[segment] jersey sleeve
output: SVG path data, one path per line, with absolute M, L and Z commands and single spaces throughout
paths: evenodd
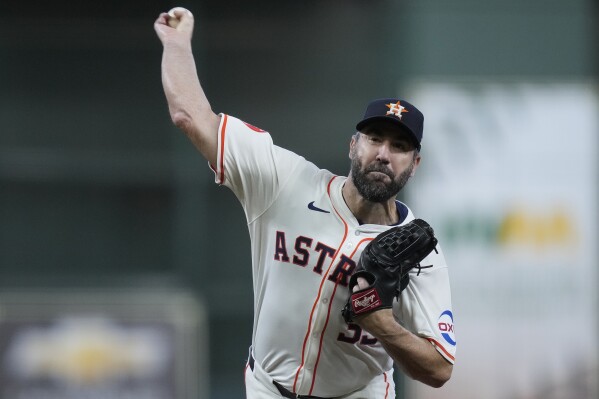
M 451 302 L 450 285 L 448 270 L 440 245 L 436 245 L 438 253 L 434 251 L 430 254 L 420 263 L 420 267 L 416 267 L 410 271 L 410 282 L 408 286 L 402 293 L 398 302 L 394 307 L 394 315 L 403 326 L 414 333 L 427 339 L 449 362 L 454 363 L 457 344 L 454 329 L 454 319 Z
M 244 208 L 249 222 L 264 212 L 275 200 L 282 186 L 289 180 L 298 164 L 303 158 L 289 151 L 274 145 L 270 133 L 229 115 L 221 114 L 221 121 L 218 134 L 217 165 L 210 165 L 215 174 L 215 183 L 231 188 Z

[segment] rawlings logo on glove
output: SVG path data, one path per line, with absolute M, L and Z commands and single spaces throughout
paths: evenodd
M 342 312 L 345 321 L 349 323 L 358 315 L 386 308 L 391 308 L 393 301 L 407 286 L 409 282 L 409 271 L 416 266 L 430 253 L 435 249 L 437 242 L 432 227 L 422 219 L 416 219 L 405 225 L 394 227 L 380 234 L 366 246 L 360 258 L 355 272 L 351 277 L 349 283 L 350 297 Z M 366 289 L 354 291 L 360 277 L 365 279 L 369 285 Z
M 382 303 L 375 289 L 371 289 L 366 292 L 351 298 L 352 304 L 353 309 L 355 314 L 359 314 L 367 312 L 372 308 L 378 308 Z

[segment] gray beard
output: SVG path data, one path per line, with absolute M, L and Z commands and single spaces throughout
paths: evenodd
M 372 202 L 381 203 L 395 197 L 405 185 L 409 179 L 414 167 L 414 162 L 404 171 L 397 177 L 382 164 L 377 162 L 363 169 L 360 161 L 355 156 L 351 163 L 351 174 L 353 182 L 361 196 L 367 200 Z M 368 177 L 368 173 L 374 171 L 383 173 L 391 178 L 391 182 L 387 183 L 380 181 L 375 181 Z

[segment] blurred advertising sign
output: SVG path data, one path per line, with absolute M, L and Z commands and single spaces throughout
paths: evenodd
M 0 295 L 0 398 L 15 399 L 82 399 L 86 398 L 135 399 L 182 399 L 207 397 L 206 363 L 207 359 L 204 311 L 196 299 L 182 292 L 160 294 L 132 291 L 88 292 L 24 292 Z
M 597 398 L 597 273 L 598 167 L 599 99 L 593 84 L 541 82 L 425 82 L 414 85 L 410 98 L 426 115 L 421 166 L 407 188 L 407 201 L 418 216 L 430 222 L 439 236 L 449 265 L 458 350 L 452 379 L 440 390 L 429 389 L 419 384 L 410 384 L 411 398 L 509 399 Z

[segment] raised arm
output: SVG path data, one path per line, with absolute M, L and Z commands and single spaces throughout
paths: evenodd
M 178 6 L 167 13 L 161 13 L 154 24 L 154 28 L 163 45 L 162 68 L 162 82 L 168 105 L 171 118 L 174 124 L 186 134 L 200 152 L 212 165 L 216 165 L 217 153 L 217 140 L 220 117 L 213 112 L 209 102 L 202 88 L 198 77 L 194 58 L 192 52 L 191 41 L 194 25 L 194 18 L 191 12 Z

